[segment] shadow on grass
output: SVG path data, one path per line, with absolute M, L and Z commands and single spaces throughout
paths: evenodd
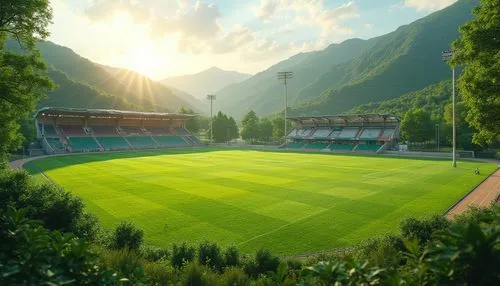
M 190 154 L 197 153 L 203 153 L 216 151 L 220 151 L 222 149 L 208 148 L 176 148 L 172 149 L 164 149 L 128 151 L 100 152 L 66 154 L 53 156 L 33 160 L 28 162 L 23 165 L 23 168 L 33 175 L 52 170 L 72 165 L 85 164 L 95 162 L 105 161 L 119 159 L 125 159 L 143 157 L 150 157 L 168 155 Z
M 201 147 L 199 148 L 182 148 L 128 151 L 103 152 L 66 154 L 37 159 L 26 163 L 23 167 L 31 174 L 39 174 L 43 172 L 73 165 L 84 164 L 94 162 L 105 161 L 119 159 L 125 159 L 143 157 L 200 153 L 206 153 L 218 151 L 250 151 L 259 152 L 282 153 L 300 154 L 304 155 L 313 154 L 317 155 L 334 156 L 364 157 L 367 158 L 381 158 L 397 160 L 443 161 L 448 161 L 452 159 L 448 158 L 395 156 L 379 154 L 359 153 L 336 153 L 324 152 L 312 150 L 311 151 L 284 149 L 263 149 L 220 147 Z

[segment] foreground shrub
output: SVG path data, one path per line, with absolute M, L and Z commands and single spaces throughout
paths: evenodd
M 431 243 L 420 259 L 422 262 L 421 268 L 425 271 L 425 282 L 430 284 L 449 285 L 500 285 L 500 272 L 498 268 L 500 264 L 500 215 L 497 208 L 497 212 L 493 220 L 489 217 L 480 218 L 478 222 L 464 223 L 455 223 L 447 230 L 443 231 L 439 231 L 435 234 L 436 240 Z
M 147 263 L 143 266 L 146 279 L 146 285 L 175 285 L 178 280 L 179 282 L 179 272 L 170 265 L 164 262 L 156 262 L 154 263 Z
M 150 246 L 146 246 L 141 249 L 141 252 L 143 256 L 146 260 L 154 262 L 161 261 L 168 259 L 170 252 L 168 249 L 155 247 Z
M 350 259 L 345 261 L 325 262 L 321 262 L 313 266 L 304 268 L 301 274 L 302 280 L 311 282 L 315 285 L 379 285 L 384 279 L 384 270 L 377 267 L 368 266 L 368 263 L 361 263 Z
M 123 276 L 129 278 L 132 282 L 136 282 L 141 280 L 144 276 L 143 269 L 144 261 L 140 254 L 134 250 L 124 249 L 117 250 L 108 250 L 101 253 L 101 258 L 105 265 L 111 268 L 116 270 Z
M 254 260 L 247 261 L 244 267 L 245 272 L 251 277 L 255 277 L 261 274 L 266 274 L 269 272 L 275 272 L 277 268 L 280 263 L 279 257 L 273 256 L 269 250 L 265 249 L 262 249 L 257 252 Z
M 42 184 L 37 183 L 24 171 L 0 170 L 0 209 L 5 209 L 10 206 L 19 209 L 26 209 L 26 216 L 31 219 L 42 221 L 45 227 L 51 230 L 57 230 L 65 232 L 71 232 L 80 237 L 87 239 L 93 239 L 97 231 L 98 223 L 96 218 L 84 212 L 83 205 L 81 199 L 51 184 L 46 183 Z
M 74 283 L 85 285 L 118 285 L 120 280 L 116 274 L 99 264 L 96 255 L 90 252 L 84 241 L 73 236 L 56 231 L 50 231 L 46 229 L 39 223 L 26 218 L 26 211 L 18 211 L 10 207 L 6 210 L 0 210 L 0 285 L 60 285 Z
M 179 268 L 180 268 L 186 263 L 193 261 L 193 260 L 195 256 L 195 248 L 190 246 L 189 247 L 185 241 L 184 243 L 180 245 L 175 244 L 174 243 L 172 248 L 171 263 L 174 267 Z
M 251 280 L 250 279 L 241 268 L 233 267 L 229 267 L 227 268 L 226 268 L 221 278 L 222 285 L 235 286 L 243 286 L 250 285 Z
M 444 217 L 439 215 L 435 215 L 429 218 L 420 220 L 413 218 L 409 218 L 405 219 L 400 223 L 400 227 L 402 234 L 403 238 L 410 240 L 417 240 L 420 246 L 423 246 L 430 241 L 434 232 L 440 230 L 446 229 L 451 223 Z
M 224 253 L 224 261 L 226 266 L 235 266 L 240 265 L 240 253 L 237 247 L 236 246 L 232 246 L 228 248 L 227 248 Z
M 195 262 L 192 262 L 186 266 L 183 270 L 182 279 L 182 285 L 203 286 L 220 285 L 219 279 L 216 274 L 206 267 Z
M 121 222 L 115 229 L 113 235 L 112 240 L 112 247 L 118 249 L 122 249 L 126 248 L 132 250 L 138 250 L 141 245 L 143 241 L 143 231 L 135 227 L 132 223 L 128 222 Z
M 365 260 L 369 261 L 373 265 L 377 265 L 385 268 L 396 267 L 404 263 L 405 259 L 403 254 L 406 250 L 403 240 L 399 237 L 394 235 L 388 235 L 381 237 L 376 237 L 368 239 L 358 244 L 354 249 L 353 257 L 362 261 Z
M 221 252 L 220 247 L 216 243 L 212 243 L 207 241 L 204 241 L 199 245 L 198 250 L 198 261 L 201 265 L 205 265 L 211 267 L 216 270 L 220 272 L 224 266 L 224 261 Z

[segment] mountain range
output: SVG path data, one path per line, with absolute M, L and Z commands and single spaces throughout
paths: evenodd
M 49 106 L 91 108 L 104 108 L 131 109 L 141 111 L 176 112 L 182 107 L 189 108 L 199 112 L 203 109 L 201 102 L 193 98 L 190 94 L 169 88 L 138 73 L 126 69 L 104 66 L 93 62 L 79 55 L 70 49 L 50 42 L 39 42 L 37 46 L 48 65 L 48 74 L 58 86 L 53 91 L 49 92 L 47 97 L 39 102 L 39 107 Z M 6 49 L 21 52 L 20 48 L 16 41 L 11 40 L 6 43 Z
M 175 76 L 167 78 L 161 81 L 160 82 L 166 85 L 191 94 L 196 98 L 200 100 L 205 100 L 206 95 L 217 92 L 218 91 L 229 85 L 241 82 L 251 77 L 251 75 L 237 72 L 235 71 L 228 71 L 215 67 L 211 67 L 211 68 L 195 74 L 180 76 Z
M 39 107 L 46 106 L 130 109 L 144 111 L 178 111 L 181 107 L 190 108 L 197 112 L 207 114 L 207 104 L 204 99 L 206 93 L 215 93 L 217 97 L 214 107 L 240 120 L 248 111 L 253 110 L 260 116 L 266 116 L 284 110 L 283 83 L 276 79 L 276 73 L 282 71 L 293 71 L 293 77 L 288 83 L 289 115 L 306 115 L 334 114 L 368 110 L 376 104 L 405 96 L 411 97 L 413 93 L 451 77 L 450 69 L 441 59 L 441 52 L 450 48 L 451 42 L 459 36 L 458 28 L 472 17 L 472 8 L 478 5 L 478 0 L 460 0 L 452 5 L 385 35 L 369 39 L 350 39 L 338 44 L 332 44 L 323 50 L 297 54 L 252 76 L 214 68 L 192 75 L 173 77 L 157 82 L 130 70 L 100 65 L 82 57 L 70 49 L 50 42 L 40 42 L 37 47 L 48 64 L 48 74 L 59 86 L 39 103 Z M 15 41 L 7 41 L 6 49 L 21 52 Z
M 267 69 L 240 83 L 229 86 L 218 92 L 217 107 L 240 119 L 248 110 L 254 110 L 258 115 L 263 116 L 284 109 L 283 100 L 283 84 L 276 79 L 276 73 L 280 71 L 291 71 L 295 75 L 288 83 L 289 115 L 333 114 L 344 113 L 358 105 L 381 101 L 399 97 L 409 92 L 417 91 L 437 82 L 451 77 L 451 70 L 441 59 L 441 52 L 448 49 L 450 45 L 459 35 L 458 28 L 472 17 L 472 8 L 479 3 L 475 0 L 461 0 L 452 5 L 385 35 L 366 40 L 354 39 L 331 45 L 322 51 L 298 54 Z

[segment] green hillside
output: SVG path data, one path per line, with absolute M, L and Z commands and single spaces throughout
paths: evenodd
M 132 108 L 144 111 L 177 111 L 182 107 L 195 108 L 185 100 L 181 99 L 165 86 L 135 72 L 123 69 L 117 69 L 113 74 L 100 65 L 80 56 L 70 49 L 50 42 L 40 42 L 37 46 L 49 67 L 57 85 L 64 87 L 64 92 L 58 88 L 50 94 L 48 99 L 40 104 L 44 105 L 48 102 L 56 106 L 79 107 L 102 107 L 114 106 L 118 108 Z M 7 41 L 6 49 L 16 52 L 21 52 L 16 41 Z M 89 102 L 86 98 L 90 92 L 95 97 L 108 94 L 108 98 L 97 99 Z M 67 76 L 57 74 L 56 70 L 62 72 Z M 86 85 L 87 89 L 76 83 Z M 58 99 L 49 97 L 56 95 Z M 85 90 L 83 95 L 78 94 Z M 109 96 L 113 98 L 111 102 Z M 100 106 L 100 102 L 105 106 Z
M 125 109 L 139 109 L 139 107 L 131 104 L 119 97 L 109 95 L 87 84 L 75 81 L 71 79 L 64 73 L 49 67 L 48 75 L 51 79 L 58 84 L 57 88 L 52 91 L 43 99 L 38 103 L 38 107 L 54 106 L 63 107 L 88 108 L 102 108 Z
M 320 96 L 302 104 L 295 110 L 295 114 L 328 113 L 340 113 L 361 104 L 376 102 L 398 97 L 403 94 L 421 89 L 429 85 L 451 77 L 450 69 L 441 59 L 441 52 L 449 48 L 452 41 L 458 37 L 458 28 L 472 17 L 471 10 L 478 2 L 474 0 L 462 0 L 447 8 L 437 12 L 406 26 L 401 27 L 394 32 L 380 37 L 376 45 L 361 56 L 349 62 L 337 66 L 319 78 L 317 82 L 301 92 L 307 94 L 322 89 L 326 90 Z
M 363 113 L 390 113 L 398 116 L 402 116 L 409 110 L 421 108 L 430 113 L 433 118 L 440 119 L 443 115 L 445 105 L 451 101 L 451 97 L 452 89 L 451 80 L 447 80 L 429 86 L 421 90 L 405 94 L 400 97 L 388 100 L 360 105 L 345 112 L 346 113 L 354 114 Z
M 376 39 L 368 40 L 352 39 L 341 43 L 331 45 L 323 51 L 298 54 L 273 66 L 266 70 L 255 75 L 249 79 L 240 83 L 231 85 L 218 92 L 217 106 L 224 112 L 228 112 L 232 115 L 241 118 L 247 112 L 254 109 L 258 115 L 267 115 L 283 107 L 283 84 L 276 79 L 276 73 L 280 71 L 287 70 L 294 72 L 294 78 L 290 82 L 288 86 L 289 99 L 292 104 L 299 96 L 300 89 L 313 83 L 318 76 L 328 71 L 335 65 L 355 58 L 375 44 Z
M 149 95 L 154 94 L 156 99 L 156 105 L 168 106 L 170 98 L 172 94 L 176 97 L 181 99 L 188 104 L 183 103 L 181 107 L 191 108 L 196 111 L 202 113 L 206 107 L 203 102 L 195 98 L 190 94 L 182 90 L 164 84 L 160 84 L 145 77 L 136 72 L 126 69 L 107 66 L 103 65 L 99 65 L 114 77 L 121 80 L 125 78 L 130 79 L 130 86 L 134 88 L 136 93 L 141 94 L 145 92 Z M 146 91 L 142 90 L 146 87 Z M 173 110 L 178 112 L 178 109 Z
M 137 105 L 141 110 L 158 111 L 167 110 L 174 111 L 179 110 L 181 106 L 192 107 L 187 102 L 177 97 L 166 87 L 150 79 L 135 72 L 123 70 L 114 74 L 108 72 L 103 67 L 92 62 L 80 56 L 68 48 L 56 45 L 50 42 L 41 42 L 38 46 L 45 60 L 56 68 L 68 74 L 69 77 L 79 81 L 85 82 L 110 94 L 121 97 L 131 103 Z

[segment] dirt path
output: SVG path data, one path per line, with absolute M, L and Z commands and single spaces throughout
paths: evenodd
M 452 218 L 456 215 L 466 211 L 468 207 L 474 205 L 480 207 L 486 207 L 490 205 L 492 201 L 496 200 L 500 194 L 500 169 L 499 169 L 489 177 L 470 193 L 460 201 L 446 214 L 447 218 Z

